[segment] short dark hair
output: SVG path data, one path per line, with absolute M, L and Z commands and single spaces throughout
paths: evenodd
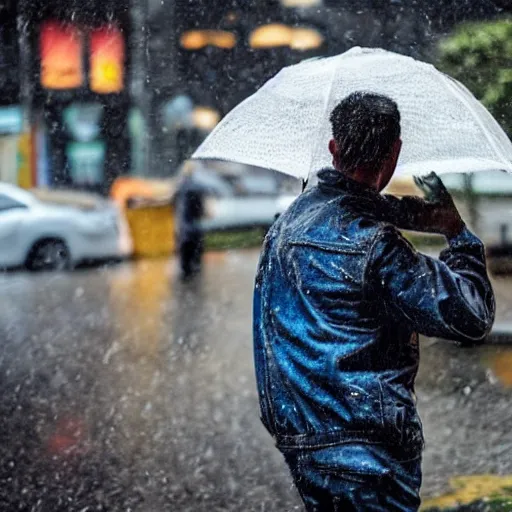
M 345 171 L 349 173 L 360 167 L 373 168 L 379 167 L 390 153 L 394 143 L 400 137 L 400 115 L 397 103 L 385 95 L 361 91 L 352 93 L 341 101 L 333 110 L 330 116 L 333 137 L 338 146 L 340 163 Z

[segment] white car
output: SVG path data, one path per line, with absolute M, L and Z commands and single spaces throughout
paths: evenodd
M 98 196 L 73 192 L 34 191 L 30 192 L 9 184 L 0 183 L 0 268 L 12 268 L 24 266 L 31 270 L 63 270 L 85 261 L 125 258 L 131 254 L 132 244 L 126 222 L 119 208 L 113 203 Z
M 207 214 L 201 223 L 204 231 L 233 230 L 257 227 L 267 228 L 272 225 L 282 208 L 281 203 L 289 199 L 290 204 L 300 191 L 298 180 L 270 170 L 226 162 L 196 163 L 193 178 L 204 191 L 206 196 L 206 206 Z

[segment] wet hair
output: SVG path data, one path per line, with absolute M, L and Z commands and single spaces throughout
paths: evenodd
M 346 172 L 350 173 L 359 168 L 366 168 L 370 171 L 374 169 L 377 170 L 389 155 L 395 141 L 400 137 L 400 115 L 397 104 L 389 97 L 373 93 L 360 91 L 352 93 L 341 101 L 333 110 L 330 116 L 333 137 L 338 147 L 340 164 Z

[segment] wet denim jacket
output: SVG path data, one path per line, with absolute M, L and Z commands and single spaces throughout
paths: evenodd
M 483 340 L 491 328 L 494 318 L 494 296 L 486 271 L 484 248 L 480 240 L 465 228 L 436 259 L 418 253 L 389 221 L 389 206 L 385 197 L 333 170 L 320 171 L 318 185 L 303 193 L 275 223 L 265 239 L 255 285 L 253 326 L 255 362 L 262 421 L 281 447 L 304 447 L 355 440 L 421 448 L 423 442 L 422 427 L 415 408 L 414 384 L 419 362 L 418 333 L 470 344 Z

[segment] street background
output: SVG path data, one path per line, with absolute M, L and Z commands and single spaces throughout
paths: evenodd
M 0 511 L 44 512 L 281 511 L 302 510 L 283 460 L 259 421 L 252 356 L 251 307 L 253 281 L 262 235 L 302 189 L 299 181 L 264 168 L 217 162 L 191 163 L 188 158 L 226 114 L 284 67 L 312 57 L 336 55 L 356 46 L 379 47 L 427 61 L 463 82 L 482 101 L 510 136 L 512 132 L 512 3 L 508 0 L 230 0 L 0 0 Z M 498 170 L 477 175 L 444 176 L 465 219 L 487 245 L 490 269 L 507 272 L 493 278 L 499 305 L 496 330 L 502 343 L 467 350 L 439 340 L 423 340 L 417 396 L 426 434 L 423 493 L 425 510 L 472 503 L 465 511 L 512 510 L 512 347 L 509 343 L 512 321 L 512 178 Z M 202 226 L 207 232 L 203 271 L 192 280 L 182 282 L 176 250 L 175 192 L 187 172 L 208 189 Z M 417 193 L 410 182 L 393 181 L 394 193 Z M 436 239 L 413 238 L 435 253 Z

